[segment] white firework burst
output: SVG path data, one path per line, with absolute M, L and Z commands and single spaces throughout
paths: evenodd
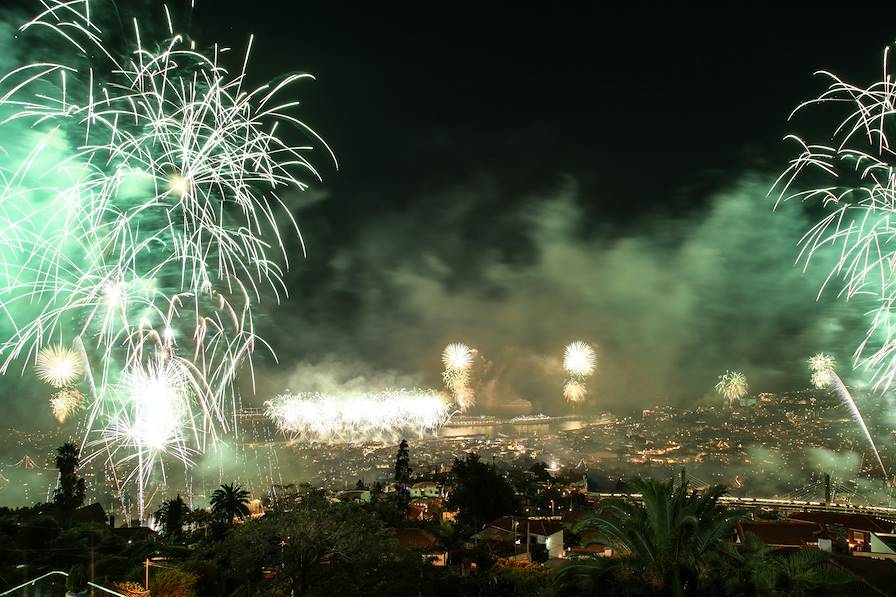
M 412 390 L 398 389 L 369 394 L 353 393 L 338 396 L 317 394 L 283 394 L 266 403 L 267 414 L 283 432 L 296 440 L 331 443 L 371 441 L 390 441 L 409 431 L 422 435 L 438 430 L 449 416 L 449 405 L 437 392 L 430 390 Z
M 62 388 L 76 382 L 83 373 L 84 369 L 81 357 L 75 351 L 60 345 L 53 345 L 41 349 L 37 354 L 35 366 L 38 378 L 56 388 Z
M 563 366 L 567 373 L 575 377 L 582 378 L 587 377 L 593 374 L 596 368 L 597 363 L 596 354 L 594 350 L 587 342 L 577 341 L 568 345 L 564 351 Z

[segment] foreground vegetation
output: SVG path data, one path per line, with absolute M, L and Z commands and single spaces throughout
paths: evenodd
M 252 519 L 248 506 L 250 494 L 235 484 L 222 485 L 211 497 L 210 509 L 190 509 L 179 495 L 164 502 L 156 513 L 158 534 L 94 523 L 78 523 L 73 511 L 83 502 L 83 485 L 77 478 L 77 452 L 64 446 L 57 461 L 63 478 L 53 503 L 15 510 L 0 509 L 0 589 L 52 569 L 72 570 L 68 589 L 81 589 L 88 578 L 103 585 L 127 588 L 138 595 L 149 570 L 149 588 L 154 597 L 373 595 L 477 596 L 670 595 L 761 595 L 856 594 L 857 584 L 833 566 L 824 552 L 776 552 L 749 535 L 745 544 L 734 545 L 730 540 L 743 513 L 727 509 L 718 502 L 724 491 L 718 486 L 698 493 L 672 481 L 636 480 L 629 489 L 642 495 L 641 501 L 611 500 L 589 508 L 578 524 L 568 530 L 566 544 L 599 544 L 611 547 L 614 557 L 585 556 L 552 562 L 552 567 L 509 560 L 487 544 L 469 540 L 488 521 L 546 499 L 562 499 L 550 490 L 550 477 L 542 465 L 504 476 L 472 454 L 455 461 L 450 477 L 454 490 L 446 507 L 460 512 L 456 523 L 406 520 L 408 497 L 402 490 L 386 493 L 374 486 L 370 503 L 342 503 L 307 485 L 266 500 L 266 515 Z M 395 530 L 404 527 L 421 528 L 436 536 L 436 549 L 447 554 L 447 566 L 435 566 L 421 551 L 400 545 Z M 586 506 L 568 495 L 561 505 L 566 510 Z M 400 466 L 395 477 L 409 474 Z

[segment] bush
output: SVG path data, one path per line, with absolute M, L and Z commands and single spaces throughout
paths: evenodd
M 66 590 L 73 593 L 78 593 L 86 590 L 88 586 L 87 574 L 82 565 L 78 564 L 72 567 L 66 581 Z
M 196 588 L 199 578 L 196 574 L 176 568 L 167 568 L 159 570 L 151 584 L 151 595 L 154 597 L 197 597 Z

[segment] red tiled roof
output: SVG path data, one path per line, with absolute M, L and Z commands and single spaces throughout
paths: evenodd
M 872 532 L 881 532 L 888 533 L 893 532 L 895 525 L 891 522 L 879 518 L 857 513 L 815 512 L 799 512 L 790 515 L 790 519 L 812 522 L 823 525 L 837 525 L 853 529 Z
M 587 546 L 573 546 L 568 549 L 569 553 L 580 554 L 599 554 L 603 553 L 608 548 L 604 545 L 600 544 L 594 544 Z
M 394 531 L 398 542 L 403 546 L 423 550 L 431 548 L 436 544 L 436 535 L 424 529 L 414 528 L 396 528 Z
M 813 522 L 793 520 L 783 521 L 763 521 L 738 523 L 737 534 L 743 542 L 746 532 L 755 535 L 766 544 L 774 546 L 803 547 L 811 543 L 817 543 L 818 537 L 822 531 L 821 526 Z
M 522 537 L 521 533 L 518 532 L 515 534 L 508 530 L 492 526 L 486 526 L 484 529 L 471 536 L 471 539 L 475 541 L 482 541 L 508 543 L 512 543 L 517 539 Z
M 406 513 L 406 518 L 410 520 L 416 520 L 422 518 L 426 512 L 427 508 L 414 505 L 410 505 Z

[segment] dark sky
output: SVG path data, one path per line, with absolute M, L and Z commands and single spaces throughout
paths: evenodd
M 339 206 L 351 195 L 354 209 L 402 207 L 417 190 L 443 187 L 482 174 L 499 178 L 506 192 L 514 195 L 571 172 L 602 193 L 593 210 L 616 214 L 694 202 L 675 191 L 714 184 L 747 165 L 763 164 L 779 154 L 780 138 L 789 130 L 784 119 L 796 104 L 820 89 L 811 72 L 823 67 L 847 75 L 875 75 L 881 50 L 896 34 L 886 10 L 840 11 L 757 9 L 727 12 L 695 8 L 660 8 L 644 5 L 620 12 L 604 3 L 546 5 L 525 9 L 504 4 L 435 4 L 414 11 L 404 3 L 198 2 L 192 23 L 210 39 L 222 39 L 240 49 L 249 33 L 257 34 L 254 74 L 271 76 L 288 69 L 315 73 L 320 80 L 304 92 L 306 116 L 325 135 L 338 154 L 343 172 L 326 180 Z M 646 170 L 650 181 L 667 189 L 661 196 L 644 188 Z

